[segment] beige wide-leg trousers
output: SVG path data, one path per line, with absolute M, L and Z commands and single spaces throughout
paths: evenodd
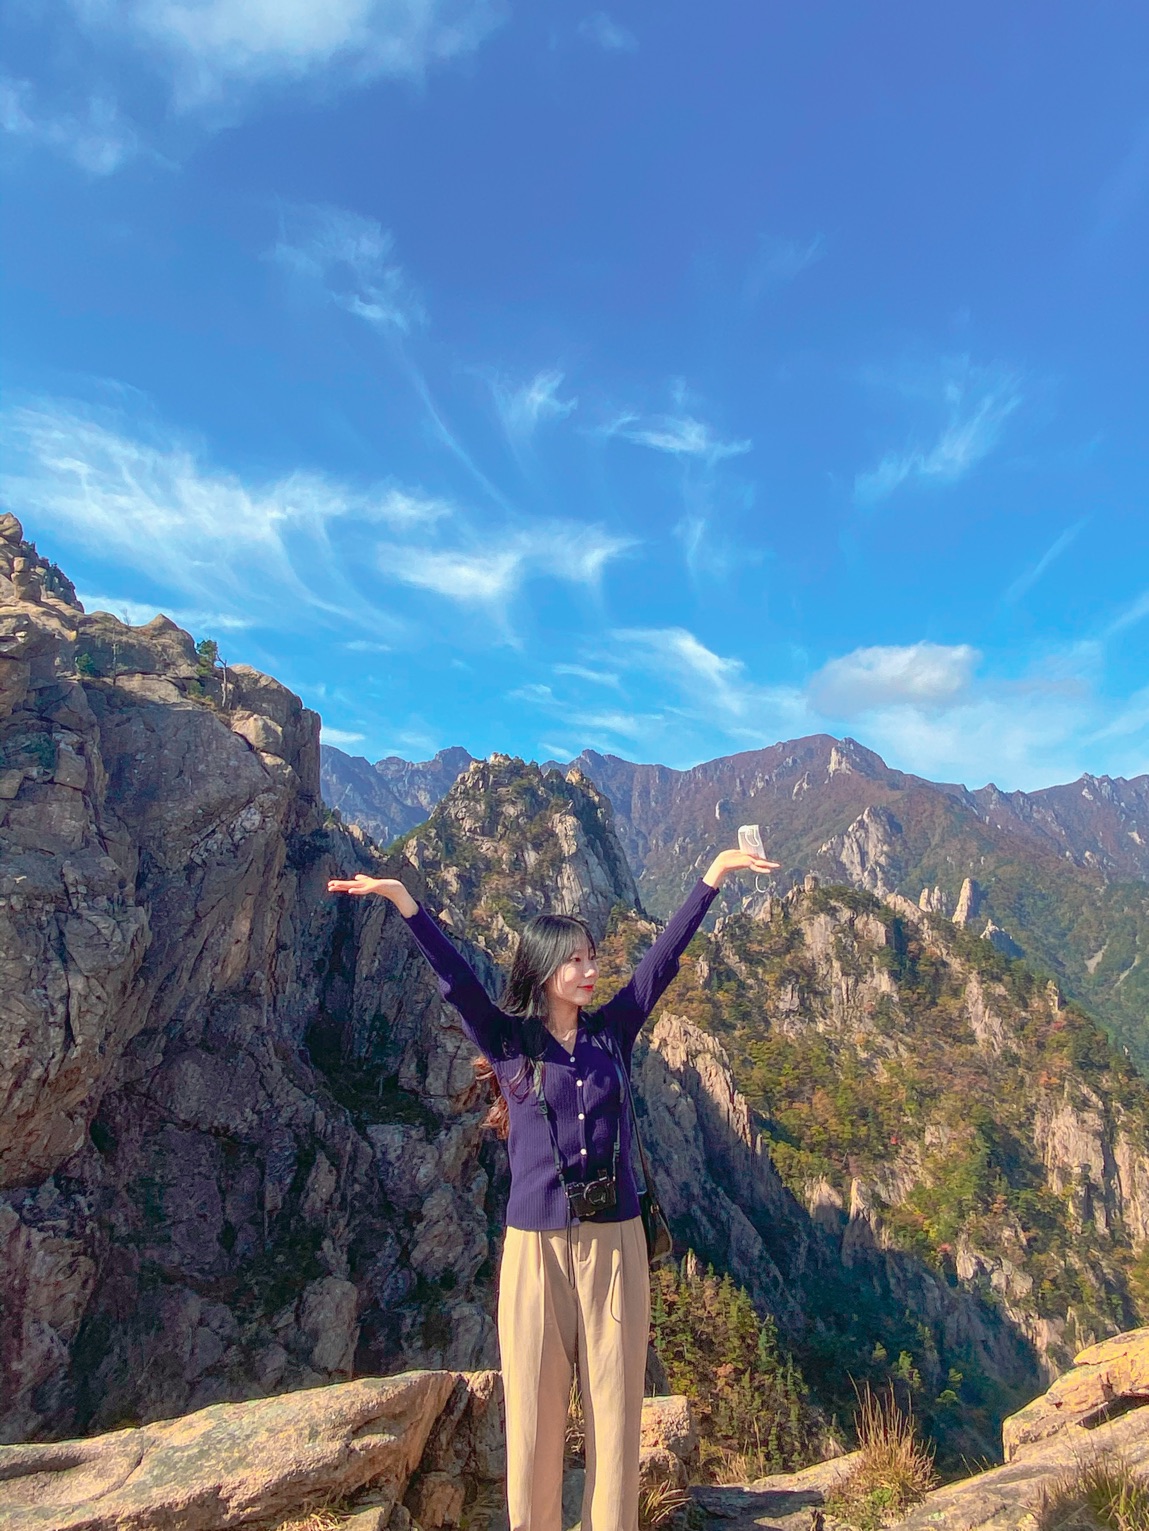
M 573 1367 L 577 1364 L 585 1419 L 586 1469 L 581 1531 L 637 1531 L 641 1416 L 650 1314 L 650 1286 L 646 1243 L 640 1218 L 618 1223 L 578 1223 L 568 1231 L 528 1231 L 507 1227 L 501 1266 L 498 1319 L 506 1418 L 509 1531 L 562 1531 L 561 1504 L 564 1436 Z

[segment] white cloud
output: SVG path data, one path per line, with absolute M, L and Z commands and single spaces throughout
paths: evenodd
M 1003 604 L 1014 604 L 1033 588 L 1052 564 L 1073 542 L 1087 523 L 1083 518 L 1060 534 L 1035 564 L 1016 578 L 1002 595 Z
M 174 79 L 176 105 L 184 110 L 219 105 L 261 83 L 298 81 L 317 74 L 327 74 L 343 84 L 358 84 L 380 77 L 422 77 L 430 67 L 474 50 L 504 18 L 506 7 L 494 0 L 281 0 L 70 0 L 72 13 L 90 35 L 128 39 Z
M 724 579 L 740 567 L 760 565 L 765 557 L 763 550 L 737 543 L 715 531 L 710 518 L 696 514 L 686 514 L 673 528 L 674 537 L 682 544 L 685 563 L 691 575 L 696 579 Z
M 88 95 L 80 112 L 50 110 L 39 104 L 33 82 L 0 76 L 0 131 L 31 146 L 45 147 L 67 158 L 91 175 L 101 176 L 111 174 L 142 151 L 136 129 L 122 115 L 113 99 L 98 93 Z
M 594 43 L 607 52 L 634 52 L 638 47 L 638 41 L 634 34 L 616 22 L 604 11 L 598 11 L 590 15 L 580 22 L 578 30 L 581 36 Z
M 1149 616 L 1149 591 L 1145 591 L 1122 609 L 1107 625 L 1103 634 L 1103 639 L 1109 639 L 1132 626 L 1136 625 Z
M 601 528 L 568 522 L 554 522 L 497 533 L 487 532 L 481 547 L 419 548 L 386 543 L 379 548 L 380 567 L 386 576 L 463 603 L 504 608 L 528 579 L 542 575 L 585 586 L 596 586 L 607 563 L 634 545 L 630 539 L 614 536 Z
M 414 528 L 430 526 L 452 516 L 455 508 L 444 500 L 428 497 L 421 494 L 392 487 L 383 492 L 378 500 L 365 506 L 365 512 L 370 518 L 388 523 L 397 528 Z
M 505 428 L 512 437 L 528 437 L 543 420 L 566 418 L 578 407 L 578 398 L 560 399 L 558 393 L 563 381 L 563 373 L 553 370 L 539 371 L 528 383 L 514 389 L 502 381 L 495 382 L 494 389 L 497 406 Z
M 507 693 L 507 700 L 519 702 L 560 719 L 565 727 L 575 732 L 580 741 L 579 748 L 593 748 L 611 751 L 622 748 L 633 748 L 656 737 L 664 729 L 665 717 L 658 713 L 641 713 L 619 709 L 596 711 L 585 708 L 579 701 L 557 695 L 549 685 L 529 682 Z M 579 751 L 543 744 L 542 748 L 558 758 L 570 758 Z
M 752 442 L 748 440 L 724 441 L 718 438 L 707 424 L 689 416 L 664 415 L 645 417 L 624 413 L 608 426 L 606 433 L 645 447 L 679 457 L 700 459 L 711 466 L 723 459 L 744 454 L 752 450 Z
M 847 718 L 883 706 L 902 703 L 922 708 L 951 705 L 969 689 L 972 672 L 981 655 L 969 645 L 946 646 L 924 641 L 908 646 L 866 646 L 827 663 L 813 678 L 808 689 L 815 704 L 825 715 Z
M 1091 742 L 1097 715 L 1097 706 L 1085 687 L 1056 686 L 1033 679 L 1014 683 L 986 683 L 951 707 L 923 709 L 908 705 L 874 709 L 852 730 L 893 765 L 938 780 L 958 781 L 974 788 L 991 780 L 1004 789 L 1028 789 L 1074 778 L 1087 768 L 1098 768 Z
M 325 725 L 321 726 L 321 742 L 341 748 L 363 742 L 366 736 L 362 733 L 347 731 Z
M 999 367 L 979 367 L 971 365 L 967 357 L 950 366 L 941 388 L 941 402 L 947 419 L 931 447 L 911 446 L 904 451 L 888 453 L 873 469 L 857 474 L 854 487 L 855 502 L 862 506 L 872 506 L 908 482 L 950 484 L 964 477 L 998 445 L 1006 419 L 1023 403 L 1020 382 L 1015 375 Z M 910 391 L 920 393 L 920 384 Z
M 322 293 L 325 299 L 375 327 L 406 333 L 426 321 L 424 310 L 402 267 L 393 259 L 394 239 L 379 223 L 348 210 L 332 206 L 306 205 L 286 208 L 282 211 L 280 236 L 270 255 L 297 280 Z
M 381 571 L 386 576 L 464 603 L 498 604 L 506 601 L 521 582 L 523 560 L 517 552 L 507 549 L 467 553 L 454 550 L 442 551 L 383 544 L 379 550 Z

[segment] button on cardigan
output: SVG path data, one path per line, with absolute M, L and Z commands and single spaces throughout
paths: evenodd
M 582 1012 L 573 1051 L 566 1050 L 547 1032 L 541 1057 L 543 1093 L 555 1133 L 564 1181 L 587 1181 L 611 1172 L 615 1141 L 620 1141 L 617 1205 L 612 1211 L 598 1214 L 596 1221 L 623 1221 L 639 1215 L 629 1122 L 614 1052 L 629 1071 L 633 1046 L 640 1028 L 679 969 L 679 959 L 707 913 L 717 891 L 700 879 L 643 958 L 626 984 L 600 1009 Z M 507 1214 L 508 1225 L 525 1230 L 553 1230 L 567 1226 L 567 1201 L 557 1170 L 551 1136 L 534 1090 L 532 1062 L 524 1050 L 523 1019 L 498 1009 L 469 965 L 422 906 L 406 923 L 437 977 L 442 995 L 459 1013 L 466 1035 L 491 1062 L 509 1109 L 509 1156 L 512 1182 Z

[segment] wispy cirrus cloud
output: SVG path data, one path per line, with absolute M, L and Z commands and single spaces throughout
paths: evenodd
M 363 742 L 367 735 L 361 732 L 344 730 L 324 724 L 321 729 L 321 742 L 339 748 L 343 748 Z
M 110 94 L 87 93 L 79 110 L 54 109 L 42 103 L 32 81 L 0 76 L 0 131 L 30 147 L 48 148 L 74 163 L 91 176 L 104 176 L 112 174 L 143 151 L 137 130 L 124 116 Z
M 307 611 L 339 622 L 363 604 L 329 536 L 336 525 L 357 528 L 361 538 L 387 532 L 420 537 L 456 514 L 443 500 L 386 484 L 365 490 L 315 471 L 298 471 L 256 483 L 211 462 L 203 444 L 158 422 L 145 411 L 134 415 L 53 399 L 38 399 L 7 409 L 0 422 L 6 468 L 0 480 L 6 502 L 20 515 L 50 526 L 93 555 L 139 573 L 175 597 L 174 610 L 192 618 L 209 614 L 212 626 L 281 625 L 289 612 Z M 369 617 L 372 627 L 400 625 L 384 613 Z
M 1013 605 L 1035 586 L 1051 566 L 1072 544 L 1086 525 L 1088 518 L 1082 518 L 1062 532 L 1031 567 L 1027 569 L 1010 584 L 1002 596 L 1003 605 Z
M 630 30 L 613 20 L 606 11 L 596 11 L 582 20 L 578 26 L 579 35 L 609 53 L 634 52 L 638 47 L 638 39 Z
M 519 440 L 529 437 L 542 422 L 567 418 L 578 406 L 578 397 L 562 398 L 558 394 L 564 380 L 564 373 L 556 370 L 541 370 L 526 383 L 516 387 L 501 379 L 494 381 L 493 388 L 496 405 L 505 429 L 512 438 Z
M 873 506 L 909 482 L 942 485 L 959 481 L 998 445 L 1006 420 L 1021 406 L 1023 399 L 1020 377 L 999 365 L 984 367 L 971 364 L 967 356 L 946 364 L 938 394 L 945 421 L 931 445 L 910 445 L 904 450 L 887 453 L 875 467 L 855 476 L 854 502 L 863 508 Z M 902 379 L 898 389 L 918 400 L 931 389 L 919 379 Z
M 718 655 L 684 627 L 638 629 L 617 629 L 609 634 L 609 650 L 621 668 L 647 672 L 672 689 L 681 702 L 687 703 L 698 718 L 714 720 L 734 737 L 751 737 L 760 741 L 779 725 L 799 726 L 808 709 L 796 688 L 763 686 L 750 679 L 745 663 L 739 659 Z
M 615 673 L 575 663 L 558 663 L 552 667 L 556 675 L 568 676 L 586 681 L 591 684 L 599 685 L 616 690 L 621 689 L 620 677 Z
M 7 80 L 0 89 L 0 131 L 69 159 L 91 174 L 110 175 L 143 154 L 164 165 L 180 159 L 199 135 L 234 125 L 268 96 L 303 87 L 313 99 L 318 90 L 329 95 L 385 78 L 424 79 L 432 70 L 476 51 L 510 14 L 505 0 L 252 0 L 68 0 L 56 6 L 18 7 L 21 25 L 38 31 L 36 51 L 42 62 L 37 81 Z M 137 122 L 130 121 L 112 89 L 91 90 L 92 77 L 122 81 L 135 69 L 151 77 L 146 90 L 133 92 L 135 102 L 153 101 Z M 67 105 L 42 104 L 42 94 Z
M 724 580 L 739 568 L 760 565 L 766 556 L 764 550 L 737 542 L 716 528 L 714 517 L 690 512 L 673 527 L 673 534 L 682 546 L 684 559 L 691 576 L 697 580 Z
M 294 279 L 340 308 L 379 329 L 407 333 L 425 322 L 426 313 L 404 270 L 394 256 L 394 237 L 377 222 L 347 209 L 325 205 L 288 206 L 281 210 L 279 236 L 269 255 Z
M 260 85 L 295 83 L 318 75 L 334 86 L 360 85 L 381 77 L 421 78 L 432 67 L 475 50 L 506 17 L 506 7 L 497 0 L 330 0 L 321 6 L 310 0 L 99 0 L 70 0 L 69 11 L 86 34 L 101 43 L 128 43 L 171 80 L 176 108 L 185 111 L 229 105 L 234 110 Z
M 502 611 L 530 578 L 545 577 L 592 588 L 598 584 L 606 564 L 635 545 L 631 539 L 611 534 L 602 528 L 572 522 L 552 521 L 485 534 L 477 546 L 419 547 L 384 544 L 379 549 L 379 568 L 386 577 L 467 605 L 495 607 Z
M 682 459 L 696 459 L 711 467 L 720 461 L 750 452 L 753 444 L 750 440 L 722 440 L 707 423 L 690 416 L 665 414 L 648 416 L 626 413 L 620 415 L 606 427 L 605 434 Z

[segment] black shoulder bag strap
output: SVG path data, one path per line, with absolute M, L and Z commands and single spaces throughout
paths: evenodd
M 657 1197 L 645 1152 L 639 1127 L 629 1072 L 625 1066 L 613 1037 L 606 1036 L 604 1040 L 615 1064 L 619 1076 L 621 1089 L 627 1102 L 635 1142 L 639 1156 L 644 1185 L 644 1189 L 639 1195 L 640 1214 L 645 1234 L 649 1264 L 653 1267 L 667 1258 L 673 1250 L 673 1238 L 666 1218 Z

